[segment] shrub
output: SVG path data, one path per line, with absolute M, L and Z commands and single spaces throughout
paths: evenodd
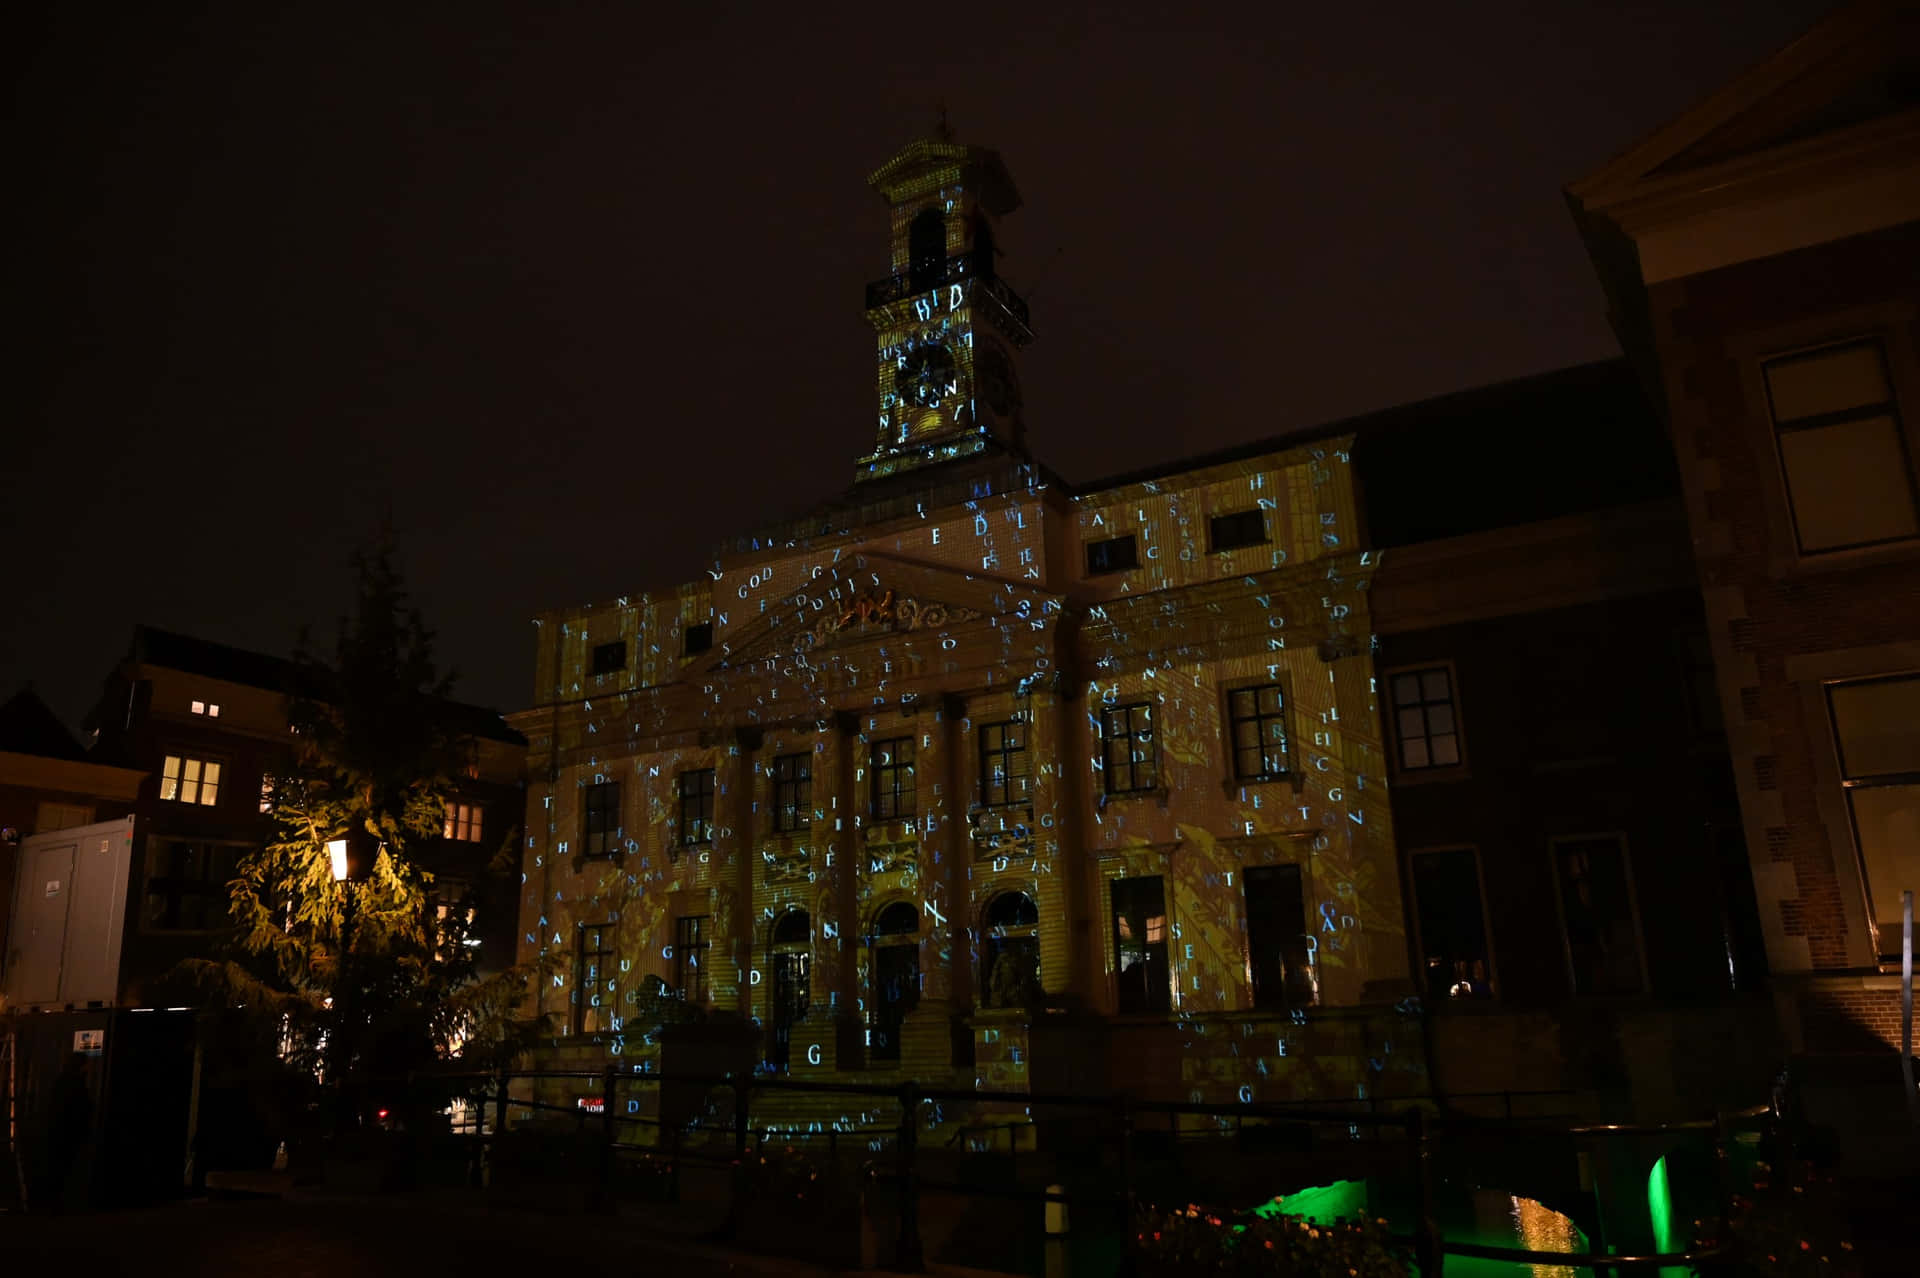
M 1223 1275 L 1238 1278 L 1273 1278 L 1406 1278 L 1409 1272 L 1406 1254 L 1389 1241 L 1384 1220 L 1317 1224 L 1299 1217 L 1238 1215 L 1228 1218 L 1191 1205 L 1171 1212 L 1146 1208 L 1136 1218 L 1134 1237 L 1139 1278 L 1186 1278 L 1190 1275 Z

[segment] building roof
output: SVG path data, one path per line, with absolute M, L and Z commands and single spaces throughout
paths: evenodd
M 1079 496 L 1254 458 L 1325 438 L 1352 435 L 1357 484 L 1368 514 L 1368 544 L 1381 549 L 1678 495 L 1678 471 L 1659 418 L 1625 359 L 1613 359 L 1468 390 L 1303 429 L 1074 486 Z
M 327 689 L 317 684 L 308 668 L 291 660 L 143 625 L 136 625 L 127 660 L 284 694 L 299 694 L 326 700 Z M 449 700 L 443 703 L 448 724 L 462 734 L 524 746 L 525 738 L 506 724 L 500 713 L 490 708 Z
M 0 751 L 77 762 L 86 761 L 86 752 L 29 684 L 0 706 Z

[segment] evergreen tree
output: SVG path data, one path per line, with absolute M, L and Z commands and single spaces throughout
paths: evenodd
M 223 995 L 277 1018 L 282 1057 L 307 1078 L 315 1075 L 367 1104 L 367 1080 L 396 1077 L 454 1053 L 488 1066 L 511 1055 L 538 1028 L 513 1019 L 526 994 L 528 972 L 517 967 L 483 980 L 476 971 L 463 902 L 436 901 L 422 855 L 444 828 L 445 806 L 465 749 L 446 712 L 450 681 L 436 673 L 431 634 L 408 600 L 388 542 L 354 558 L 358 593 L 352 615 L 341 620 L 332 663 L 316 660 L 304 638 L 296 658 L 301 686 L 292 690 L 293 765 L 275 777 L 270 807 L 277 834 L 264 848 L 242 857 L 231 891 L 237 953 L 233 962 L 197 965 Z M 517 870 L 515 832 L 509 832 L 493 865 L 495 872 Z M 345 843 L 347 878 L 337 879 L 335 849 Z

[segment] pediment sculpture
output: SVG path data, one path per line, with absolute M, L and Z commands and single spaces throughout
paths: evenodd
M 928 630 L 979 619 L 983 614 L 974 609 L 898 596 L 890 589 L 864 593 L 837 607 L 829 606 L 804 634 L 800 644 L 804 648 L 817 647 L 837 635 L 847 631 L 863 632 L 871 628 L 882 627 L 892 631 Z

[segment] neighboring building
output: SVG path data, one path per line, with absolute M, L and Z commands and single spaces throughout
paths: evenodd
M 0 706 L 0 975 L 13 959 L 8 933 L 13 910 L 19 847 L 27 837 L 89 825 L 125 815 L 132 810 L 144 773 L 90 761 L 81 746 L 33 691 L 27 687 Z
M 1568 191 L 1623 341 L 1663 412 L 1678 463 L 1769 966 L 1789 1047 L 1813 1053 L 1885 1048 L 1898 1042 L 1902 892 L 1920 889 L 1920 314 L 1920 14 L 1908 3 L 1852 4 Z
M 1569 1091 L 1630 1102 L 1641 1116 L 1691 1116 L 1763 1097 L 1779 1060 L 1733 785 L 1675 469 L 1657 417 L 1625 361 L 1612 361 L 1442 397 L 1364 419 L 1354 457 L 1368 504 L 1370 542 L 1382 552 L 1372 596 L 1396 835 L 1402 851 L 1412 950 L 1432 1019 L 1430 1068 L 1438 1091 Z
M 290 756 L 289 693 L 310 692 L 303 669 L 290 661 L 140 625 L 86 720 L 94 759 L 133 766 L 146 778 L 131 809 L 136 818 L 121 964 L 121 1003 L 145 1002 L 155 982 L 184 958 L 206 956 L 228 917 L 228 887 L 239 856 L 273 836 L 268 807 L 273 775 Z M 435 888 L 446 901 L 464 903 L 469 891 L 484 891 L 489 881 L 482 871 L 518 823 L 522 803 L 523 741 L 493 712 L 455 704 L 448 709 L 472 742 L 470 766 L 449 806 L 447 833 L 422 860 L 442 878 Z M 496 969 L 512 961 L 511 889 L 507 906 L 479 910 L 483 962 Z
M 531 744 L 522 943 L 569 968 L 540 992 L 572 1056 L 648 1058 L 659 989 L 759 1029 L 758 1060 L 799 1074 L 1003 1086 L 1129 1086 L 1170 1096 L 1243 1089 L 1261 1099 L 1423 1089 L 1419 1025 L 1394 1007 L 1412 993 L 1368 637 L 1370 566 L 1345 435 L 1273 443 L 1232 460 L 1071 488 L 1026 454 L 1016 360 L 1030 338 L 1025 304 L 996 276 L 993 227 L 1018 198 L 996 154 L 943 141 L 910 144 L 871 179 L 891 210 L 893 275 L 867 289 L 877 348 L 878 434 L 847 495 L 807 517 L 727 543 L 699 582 L 540 617 L 534 708 L 511 717 Z

